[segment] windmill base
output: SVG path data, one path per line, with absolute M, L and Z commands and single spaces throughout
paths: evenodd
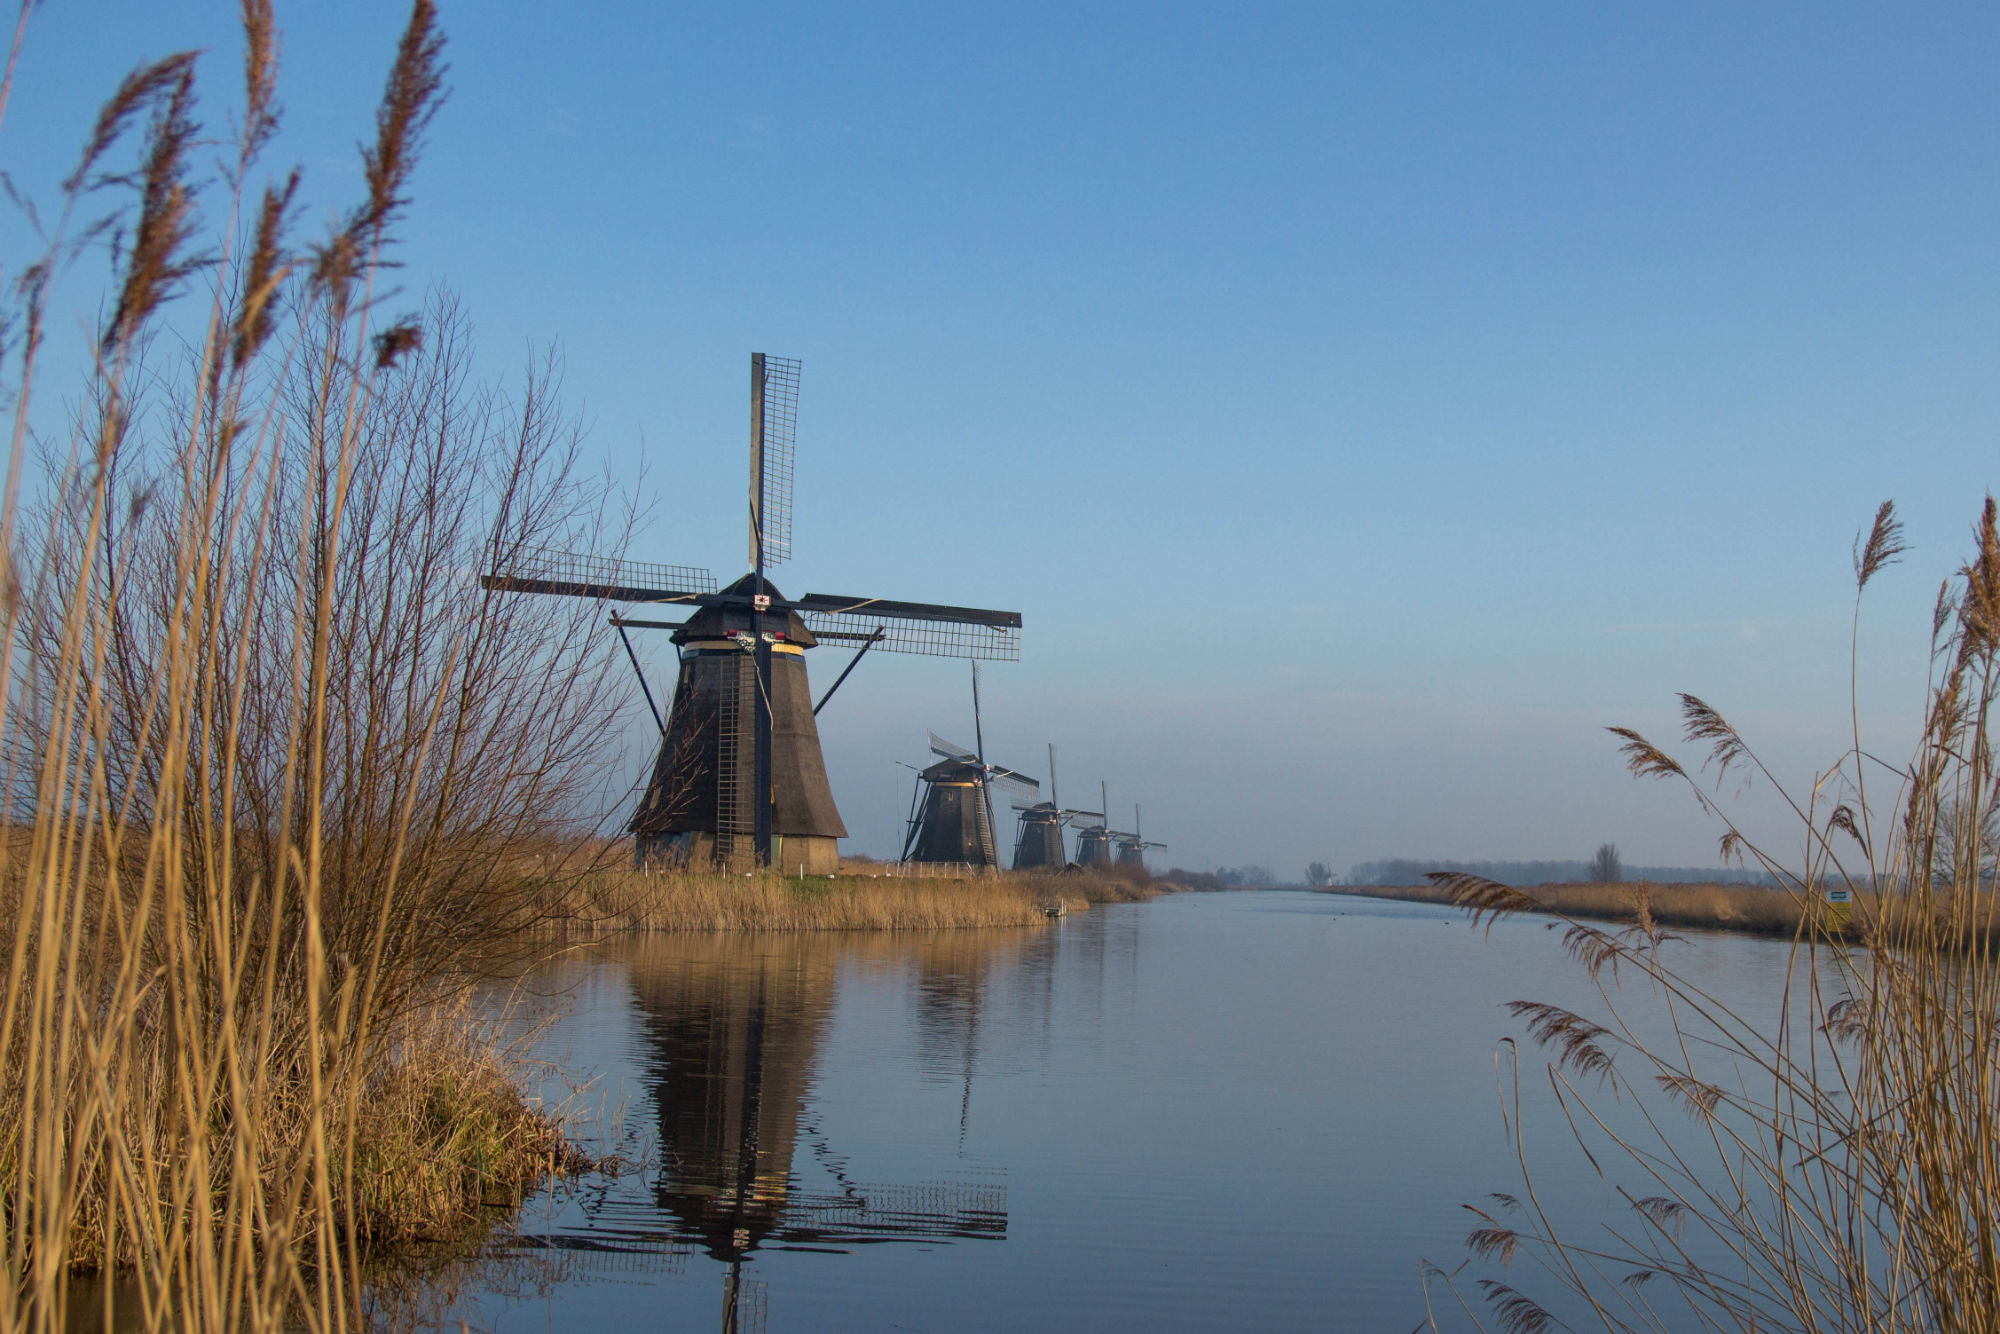
M 755 869 L 752 838 L 744 834 L 721 839 L 707 832 L 678 832 L 655 835 L 640 835 L 635 839 L 634 866 L 641 870 L 681 870 L 747 873 Z M 835 874 L 840 869 L 836 837 L 773 834 L 771 871 L 781 874 L 819 876 Z

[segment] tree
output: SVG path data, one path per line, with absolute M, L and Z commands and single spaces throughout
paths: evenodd
M 1929 826 L 1932 836 L 1932 883 L 1950 884 L 1992 881 L 2000 867 L 2000 807 L 1954 795 L 1939 800 Z
M 1307 866 L 1306 876 L 1308 885 L 1314 887 L 1322 887 L 1332 884 L 1334 879 L 1333 873 L 1329 865 L 1320 861 L 1314 861 Z
M 1588 866 L 1588 876 L 1591 883 L 1618 883 L 1622 878 L 1622 863 L 1616 844 L 1608 843 L 1600 845 Z

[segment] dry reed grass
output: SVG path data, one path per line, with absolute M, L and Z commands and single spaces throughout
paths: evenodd
M 441 42 L 430 0 L 415 0 L 363 157 L 366 196 L 309 246 L 290 239 L 296 171 L 258 193 L 251 183 L 276 127 L 276 25 L 268 0 L 244 0 L 243 107 L 216 181 L 198 180 L 194 55 L 176 54 L 133 73 L 104 106 L 37 258 L 19 265 L 0 373 L 13 418 L 7 489 L 0 511 L 0 905 L 0 1331 L 59 1331 L 87 1318 L 70 1300 L 75 1270 L 116 1273 L 90 1300 L 106 1328 L 339 1331 L 365 1323 L 360 1279 L 367 1245 L 445 1231 L 561 1160 L 553 1121 L 520 1101 L 493 1038 L 440 999 L 463 962 L 540 918 L 546 889 L 511 866 L 582 801 L 575 786 L 605 728 L 602 662 L 576 625 L 464 587 L 488 545 L 533 544 L 598 516 L 571 471 L 575 437 L 552 412 L 548 374 L 510 405 L 468 391 L 462 325 L 445 305 L 378 327 L 379 285 L 425 130 L 441 99 Z M 81 408 L 62 444 L 30 448 L 33 395 L 54 284 L 81 247 L 111 238 L 117 267 Z M 191 310 L 184 360 L 168 371 L 142 361 L 176 302 Z M 203 250 L 205 205 L 223 214 Z
M 580 931 L 911 931 L 1036 925 L 1047 921 L 1053 911 L 1084 911 L 1093 903 L 1136 902 L 1152 897 L 1153 891 L 1125 877 L 1020 873 L 899 876 L 894 863 L 844 865 L 840 875 L 819 878 L 674 871 L 592 871 L 563 880 L 567 928 Z
M 1046 920 L 1040 904 L 1028 890 L 999 877 L 899 879 L 845 876 L 801 879 L 774 874 L 738 875 L 676 871 L 605 871 L 581 879 L 569 886 L 570 921 L 576 929 L 623 931 L 695 931 L 927 930 L 984 926 L 1023 926 Z
M 1659 924 L 1684 929 L 1709 929 L 1789 936 L 1799 931 L 1801 915 L 1797 899 L 1780 889 L 1738 885 L 1627 882 L 1602 884 L 1565 883 L 1520 887 L 1534 906 L 1522 910 L 1575 918 L 1632 923 L 1636 919 L 1641 898 Z M 1458 901 L 1452 888 L 1429 883 L 1405 886 L 1331 886 L 1318 892 L 1450 905 Z
M 1522 1184 L 1477 1206 L 1468 1251 L 1500 1273 L 1477 1279 L 1478 1303 L 1454 1273 L 1424 1265 L 1425 1294 L 1448 1289 L 1469 1324 L 1523 1334 L 1587 1324 L 1612 1331 L 1681 1329 L 1975 1334 L 2000 1327 L 2000 884 L 1989 832 L 2000 793 L 1988 723 L 2000 681 L 2000 519 L 1989 497 L 1974 528 L 1974 554 L 1936 600 L 1923 735 L 1908 765 L 1895 768 L 1864 752 L 1855 723 L 1850 748 L 1802 794 L 1791 793 L 1714 707 L 1683 695 L 1684 738 L 1707 755 L 1694 769 L 1631 729 L 1614 728 L 1633 774 L 1674 782 L 1720 822 L 1722 855 L 1753 859 L 1780 882 L 1796 923 L 1776 1013 L 1740 1013 L 1678 962 L 1698 942 L 1674 936 L 1644 894 L 1632 896 L 1632 924 L 1618 931 L 1591 924 L 1543 895 L 1456 873 L 1432 877 L 1473 920 L 1540 911 L 1567 922 L 1563 946 L 1601 1001 L 1586 1013 L 1526 998 L 1509 1006 L 1546 1058 L 1541 1070 L 1589 1167 L 1616 1189 L 1627 1216 L 1581 1234 L 1560 1225 L 1545 1206 L 1520 1120 L 1525 1048 L 1510 1037 L 1499 1050 L 1502 1093 Z M 1782 865 L 1741 830 L 1699 777 L 1706 767 L 1754 773 L 1791 805 L 1806 836 L 1804 864 Z M 1892 506 L 1885 504 L 1854 548 L 1856 646 L 1864 589 L 1904 548 Z M 1854 896 L 1845 931 L 1828 893 Z M 1569 1310 L 1558 1316 L 1537 1283 L 1562 1295 Z

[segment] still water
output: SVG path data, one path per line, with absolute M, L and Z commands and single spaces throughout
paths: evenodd
M 1518 1184 L 1496 1091 L 1495 1042 L 1519 1029 L 1500 1007 L 1518 996 L 1588 1006 L 1591 995 L 1543 922 L 1514 921 L 1479 934 L 1449 909 L 1306 892 L 1187 895 L 1094 910 L 1029 932 L 631 937 L 567 957 L 527 979 L 528 1006 L 552 1014 L 538 1049 L 565 1081 L 590 1080 L 578 1101 L 597 1149 L 622 1155 L 626 1171 L 569 1183 L 530 1204 L 495 1258 L 436 1278 L 428 1317 L 485 1329 L 994 1330 L 1401 1330 L 1421 1322 L 1420 1258 L 1456 1266 L 1471 1218 L 1460 1204 Z M 1579 1217 L 1609 1206 L 1611 1191 L 1576 1153 L 1529 1080 L 1528 1139 L 1542 1193 Z M 1682 965 L 1749 1006 L 1776 999 L 1787 951 L 1782 943 L 1711 935 L 1683 954 Z

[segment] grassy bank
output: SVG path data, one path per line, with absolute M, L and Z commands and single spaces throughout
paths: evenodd
M 369 1250 L 376 1252 L 414 1242 L 450 1241 L 481 1234 L 490 1223 L 493 1207 L 512 1207 L 546 1178 L 588 1166 L 567 1137 L 562 1109 L 537 1106 L 521 1094 L 528 1081 L 494 1021 L 473 1015 L 461 1002 L 416 1016 L 404 1023 L 388 1057 L 365 1076 L 353 1147 L 353 1170 L 339 1175 L 350 1184 L 351 1198 L 335 1202 Z
M 1642 898 L 1655 921 L 1665 927 L 1724 930 L 1788 936 L 1798 933 L 1802 921 L 1799 901 L 1782 889 L 1714 884 L 1657 884 L 1635 882 L 1602 884 L 1548 884 L 1520 888 L 1534 906 L 1525 909 L 1581 919 L 1633 922 Z M 1457 903 L 1453 888 L 1435 883 L 1419 885 L 1325 887 L 1318 892 L 1447 905 Z
M 1161 891 L 1151 881 L 1131 876 L 1013 874 L 903 877 L 892 866 L 861 863 L 830 877 L 749 876 L 679 871 L 596 870 L 573 878 L 565 885 L 561 927 L 574 931 L 775 931 L 924 930 L 1035 925 L 1057 913 L 1087 910 L 1092 903 L 1144 901 Z

